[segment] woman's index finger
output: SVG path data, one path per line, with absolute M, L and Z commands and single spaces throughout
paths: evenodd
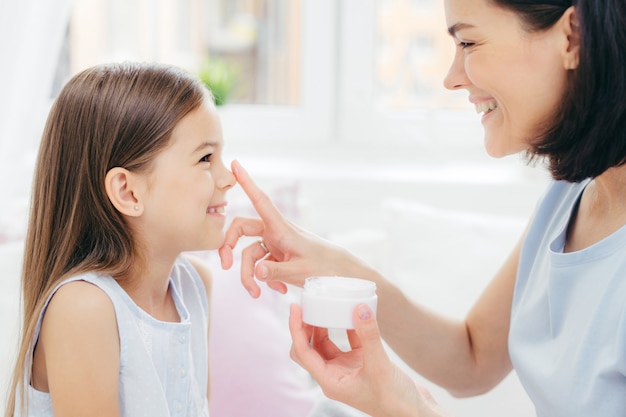
M 268 196 L 256 185 L 246 170 L 241 165 L 238 161 L 234 160 L 231 165 L 232 171 L 240 185 L 250 200 L 258 214 L 266 221 L 275 219 L 277 217 L 281 217 L 281 215 Z

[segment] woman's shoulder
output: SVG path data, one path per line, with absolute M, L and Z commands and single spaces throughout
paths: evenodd
M 589 179 L 583 181 L 574 183 L 566 181 L 552 181 L 548 186 L 542 197 L 538 203 L 535 212 L 535 216 L 548 213 L 553 213 L 560 210 L 558 209 L 570 210 L 572 205 L 574 205 L 579 198 L 585 188 L 591 180 Z
M 587 186 L 591 179 L 587 179 L 579 182 L 572 182 L 561 180 L 554 180 L 550 182 L 547 188 L 546 192 L 546 196 L 553 196 L 558 198 L 562 198 L 573 195 L 575 197 Z

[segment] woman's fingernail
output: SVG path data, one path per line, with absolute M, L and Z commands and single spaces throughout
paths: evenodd
M 370 308 L 366 305 L 362 304 L 358 306 L 358 316 L 362 321 L 369 320 L 372 316 L 372 312 Z
M 266 265 L 261 264 L 259 267 L 259 279 L 266 280 L 269 276 L 269 270 Z

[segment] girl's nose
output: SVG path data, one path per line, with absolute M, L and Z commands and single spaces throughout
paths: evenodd
M 226 190 L 232 188 L 236 183 L 236 179 L 233 173 L 221 162 L 221 167 L 220 174 L 216 180 L 216 185 L 220 188 Z

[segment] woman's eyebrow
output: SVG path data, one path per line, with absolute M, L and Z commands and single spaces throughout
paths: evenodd
M 450 35 L 454 37 L 459 30 L 476 27 L 475 26 L 470 24 L 464 23 L 456 23 L 448 28 L 448 31 Z

